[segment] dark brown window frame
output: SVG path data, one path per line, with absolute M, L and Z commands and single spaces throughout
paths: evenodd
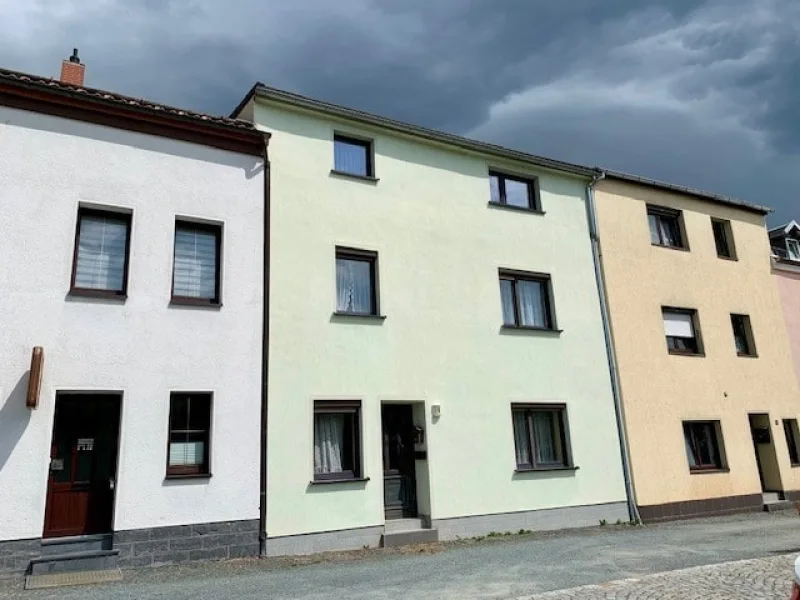
M 79 206 L 77 214 L 69 295 L 124 300 L 127 296 L 132 226 L 132 212 L 128 211 Z M 106 216 L 125 221 L 126 225 L 126 239 L 122 286 L 122 290 L 109 290 L 77 287 L 75 283 L 76 279 L 80 237 L 81 221 L 84 216 Z
M 699 312 L 695 309 L 670 306 L 661 306 L 662 316 L 662 326 L 664 319 L 664 312 L 687 314 L 691 316 L 694 339 L 697 347 L 696 351 L 673 348 L 670 345 L 670 336 L 665 336 L 668 352 L 669 354 L 685 356 L 705 356 L 704 346 L 699 321 Z
M 210 461 L 211 453 L 214 397 L 213 392 L 205 391 L 171 391 L 170 398 L 167 431 L 166 479 L 207 478 L 211 477 Z M 170 465 L 170 448 L 172 441 L 172 422 L 173 398 L 179 396 L 201 396 L 207 398 L 208 404 L 208 427 L 205 433 L 204 448 L 204 461 L 202 465 L 192 465 L 188 466 L 182 465 Z
M 516 455 L 516 436 L 514 432 L 514 412 L 525 412 L 527 450 L 531 460 L 531 464 L 522 464 L 516 463 L 516 471 L 521 472 L 536 471 L 575 470 L 572 454 L 567 407 L 566 403 L 511 403 L 512 433 L 514 440 Z M 557 463 L 537 463 L 536 458 L 535 445 L 536 441 L 531 414 L 534 412 L 553 412 L 558 414 L 560 439 L 563 457 L 562 461 Z
M 370 264 L 370 273 L 372 286 L 372 312 L 364 312 L 342 311 L 338 310 L 338 283 L 336 289 L 337 298 L 336 309 L 333 315 L 340 316 L 375 318 L 383 319 L 380 309 L 379 263 L 379 257 L 378 252 L 350 247 L 336 246 L 335 251 L 335 259 L 334 264 L 340 259 L 367 262 Z
M 646 207 L 647 214 L 648 236 L 651 241 L 651 245 L 656 247 L 684 251 L 690 251 L 687 233 L 685 227 L 682 211 L 661 206 L 647 204 Z M 679 245 L 671 245 L 663 243 L 663 239 L 659 228 L 659 239 L 661 243 L 655 243 L 652 241 L 649 222 L 650 215 L 659 218 L 673 218 L 676 220 L 678 236 L 680 236 Z
M 509 324 L 503 323 L 502 328 L 507 329 L 513 329 L 549 332 L 561 332 L 557 325 L 552 278 L 550 274 L 545 273 L 524 271 L 502 268 L 498 269 L 498 281 L 507 280 L 513 282 L 513 291 L 515 324 Z M 521 324 L 521 317 L 516 281 L 534 281 L 544 284 L 545 290 L 545 305 L 548 327 L 531 326 Z M 503 299 L 501 290 L 501 312 Z
M 692 431 L 692 426 L 711 426 L 713 433 L 712 443 L 718 460 L 718 464 L 700 464 L 695 466 L 689 465 L 690 472 L 713 472 L 728 471 L 722 436 L 721 423 L 719 420 L 684 420 L 682 423 L 682 432 L 684 445 L 686 442 L 687 429 L 691 433 L 690 438 L 694 447 L 695 455 L 700 458 L 699 445 L 696 435 Z M 687 455 L 687 464 L 690 458 Z
M 736 349 L 736 345 L 735 341 L 736 337 L 736 324 L 734 320 L 735 318 L 742 319 L 742 325 L 744 329 L 744 334 L 748 352 L 741 352 L 736 350 L 737 356 L 742 357 L 756 358 L 758 355 L 754 335 L 752 329 L 752 323 L 749 315 L 740 313 L 731 313 L 730 317 L 731 319 L 732 332 L 734 336 L 734 348 Z
M 782 423 L 791 465 L 791 466 L 796 467 L 800 466 L 800 447 L 798 444 L 799 439 L 798 420 L 795 418 L 791 418 L 787 419 L 783 419 Z
M 173 245 L 171 291 L 170 304 L 193 306 L 208 306 L 217 307 L 221 306 L 221 273 L 223 224 L 194 221 L 189 218 L 178 217 L 175 221 L 173 236 Z M 215 233 L 216 243 L 215 247 L 216 257 L 215 282 L 215 297 L 210 299 L 192 297 L 188 296 L 175 295 L 175 281 L 176 251 L 175 247 L 178 230 L 181 226 L 198 230 L 206 231 Z
M 493 201 L 490 196 L 489 205 L 518 210 L 543 214 L 541 203 L 539 177 L 527 177 L 511 174 L 494 169 L 489 169 L 489 178 L 497 177 L 498 183 L 499 201 Z M 526 184 L 528 192 L 528 207 L 523 207 L 507 203 L 506 180 L 510 180 L 519 183 Z
M 362 450 L 361 446 L 362 436 L 361 431 L 362 427 L 361 416 L 362 404 L 360 400 L 315 400 L 313 406 L 312 433 L 312 465 L 313 463 L 313 448 L 316 444 L 315 423 L 317 414 L 343 414 L 348 415 L 352 418 L 351 445 L 352 457 L 351 457 L 353 469 L 337 473 L 319 474 L 312 470 L 314 483 L 334 482 L 363 481 L 362 462 Z
M 333 135 L 334 153 L 337 142 L 365 148 L 366 164 L 366 175 L 344 171 L 337 169 L 334 155 L 334 166 L 330 173 L 337 175 L 376 182 L 375 169 L 375 154 L 374 139 L 363 137 L 356 135 L 335 131 Z
M 718 258 L 734 261 L 738 260 L 731 221 L 717 218 L 711 217 L 712 230 L 712 234 L 714 238 L 715 248 Z M 717 239 L 717 227 L 721 227 L 724 244 L 728 254 L 720 253 L 719 243 Z

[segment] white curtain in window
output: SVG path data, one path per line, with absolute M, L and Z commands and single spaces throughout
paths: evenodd
M 689 464 L 692 467 L 696 467 L 698 464 L 697 456 L 696 458 L 694 448 L 691 442 L 691 437 L 689 431 L 684 431 L 685 445 L 687 455 Z
M 649 227 L 650 231 L 651 243 L 656 244 L 660 244 L 659 225 L 659 219 L 654 215 L 650 214 L 648 217 Z
M 499 177 L 495 175 L 490 175 L 490 201 L 497 203 L 501 202 L 501 198 Z
M 511 280 L 501 279 L 500 281 L 501 297 L 503 316 L 503 323 L 507 325 L 516 325 L 516 318 L 514 308 L 514 285 Z
M 663 316 L 665 332 L 666 336 L 684 338 L 694 338 L 693 318 L 691 314 L 674 312 L 664 312 Z
M 314 469 L 316 474 L 326 474 L 342 472 L 342 458 L 345 423 L 345 414 L 330 414 L 322 413 L 315 415 L 314 424 Z
M 513 411 L 513 426 L 516 454 L 516 461 L 518 465 L 531 465 L 531 460 L 528 442 L 527 420 L 524 411 Z
M 121 291 L 123 287 L 127 234 L 127 222 L 123 219 L 105 216 L 93 216 L 81 216 L 80 224 L 77 261 L 75 273 L 75 286 L 80 288 Z
M 337 311 L 370 314 L 372 310 L 372 293 L 371 266 L 368 261 L 363 261 L 340 258 L 336 260 L 337 270 Z
M 200 465 L 204 463 L 204 442 L 174 442 L 170 444 L 169 455 L 169 466 Z
M 521 325 L 540 327 L 548 327 L 548 320 L 546 315 L 544 295 L 545 291 L 544 286 L 541 282 L 535 281 L 518 280 L 516 283 L 521 321 Z
M 533 425 L 535 440 L 535 450 L 538 463 L 551 463 L 558 462 L 556 443 L 554 432 L 553 413 L 547 412 L 535 411 L 533 414 Z
M 174 296 L 208 299 L 213 299 L 217 297 L 216 283 L 217 261 L 217 235 L 212 231 L 187 227 L 177 227 L 175 236 Z

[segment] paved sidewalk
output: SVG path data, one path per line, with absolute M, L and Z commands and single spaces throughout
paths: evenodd
M 584 590 L 581 597 L 562 592 L 552 598 L 673 598 L 677 599 L 736 598 L 785 600 L 780 591 L 788 589 L 792 576 L 791 559 L 800 552 L 800 517 L 793 511 L 696 520 L 641 527 L 617 526 L 443 544 L 401 550 L 369 551 L 287 560 L 244 560 L 125 572 L 125 581 L 115 584 L 23 592 L 19 581 L 0 581 L 0 596 L 32 600 L 128 600 L 137 599 L 192 600 L 258 599 L 323 600 L 343 598 L 350 600 L 382 599 L 429 600 L 482 598 L 509 599 L 532 597 L 539 593 L 636 578 L 640 582 L 614 583 L 607 589 L 618 595 L 598 595 L 598 590 Z M 748 559 L 766 559 L 752 564 L 724 565 L 708 571 L 669 573 L 665 572 Z M 729 592 L 718 595 L 701 587 L 717 580 L 727 582 Z M 652 590 L 657 596 L 640 595 Z M 742 591 L 746 596 L 730 595 Z
M 714 600 L 788 600 L 791 592 L 793 567 L 795 558 L 794 554 L 784 556 L 733 562 L 699 567 L 647 576 L 637 579 L 632 579 L 533 595 L 517 600 L 660 600 L 669 599 Z

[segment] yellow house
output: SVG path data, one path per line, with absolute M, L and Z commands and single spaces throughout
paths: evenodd
M 790 457 L 797 456 L 799 397 L 778 292 L 770 271 L 770 250 L 764 222 L 769 209 L 706 193 L 609 171 L 594 189 L 594 205 L 603 276 L 631 461 L 633 481 L 640 516 L 645 522 L 704 514 L 720 514 L 778 506 L 780 501 L 793 499 L 800 487 L 800 474 Z

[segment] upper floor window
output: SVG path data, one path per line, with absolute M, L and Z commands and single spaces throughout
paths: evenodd
M 515 271 L 501 270 L 499 276 L 504 326 L 535 329 L 556 330 L 553 311 L 550 275 Z
M 755 344 L 752 331 L 750 319 L 749 315 L 731 314 L 731 320 L 736 350 L 739 356 L 756 356 Z
M 680 211 L 660 207 L 648 206 L 647 211 L 649 224 L 651 243 L 659 246 L 682 249 L 687 249 L 684 238 L 682 220 L 682 216 Z
M 172 300 L 177 303 L 206 304 L 220 304 L 220 278 L 221 226 L 184 221 L 176 221 L 175 231 Z
M 530 179 L 507 175 L 491 170 L 489 174 L 490 182 L 490 203 L 537 211 L 541 210 L 539 199 L 538 181 L 535 177 Z
M 71 283 L 71 293 L 91 295 L 108 295 L 124 297 L 126 294 L 130 244 L 131 214 L 93 209 L 81 207 L 78 212 L 78 216 Z
M 711 218 L 711 222 L 717 254 L 719 258 L 736 259 L 736 254 L 731 225 L 730 221 Z
M 669 352 L 675 354 L 702 354 L 702 346 L 698 332 L 697 311 L 689 309 L 662 308 L 663 319 L 666 338 Z
M 338 134 L 334 134 L 334 171 L 341 173 L 365 177 L 374 177 L 373 155 L 372 142 L 367 140 L 360 139 Z
M 792 466 L 800 466 L 800 446 L 797 442 L 800 441 L 800 433 L 798 430 L 798 423 L 797 419 L 783 419 L 783 427 L 790 459 Z
M 373 252 L 348 248 L 336 248 L 336 265 L 337 313 L 368 316 L 372 315 L 379 316 L 377 281 L 377 253 Z
M 786 243 L 787 251 L 787 255 L 789 259 L 793 260 L 800 261 L 800 241 L 791 238 L 787 238 Z

